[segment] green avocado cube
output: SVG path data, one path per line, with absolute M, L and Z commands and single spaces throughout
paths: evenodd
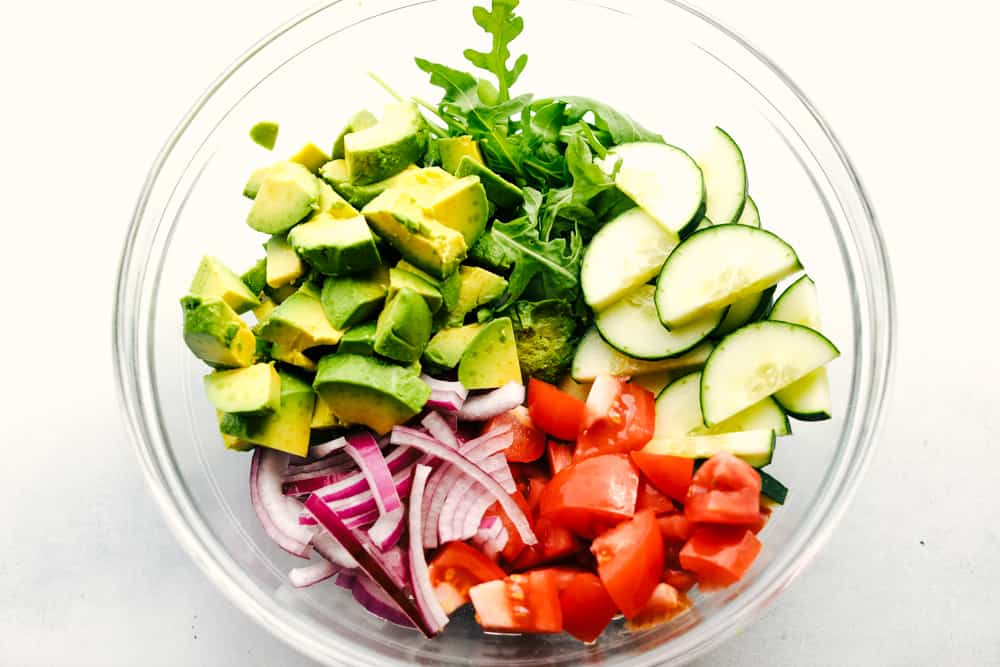
M 184 316 L 183 337 L 188 347 L 198 358 L 215 367 L 245 367 L 252 364 L 256 348 L 256 341 L 248 326 L 226 302 L 217 298 L 203 298 L 195 296 L 185 296 L 181 301 Z
M 270 350 L 270 358 L 277 361 L 311 372 L 315 371 L 317 367 L 316 361 L 305 355 L 302 351 L 290 348 L 277 344 L 272 344 Z
M 484 325 L 472 324 L 460 327 L 443 329 L 435 334 L 430 340 L 424 351 L 422 358 L 425 362 L 443 369 L 454 369 L 460 361 L 466 349 Z
M 345 332 L 338 347 L 338 353 L 347 354 L 354 354 L 366 356 L 371 356 L 374 352 L 375 337 L 377 328 L 377 323 L 373 321 L 353 327 Z
M 293 283 L 305 273 L 305 267 L 300 257 L 294 249 L 282 235 L 276 235 L 271 237 L 265 245 L 267 255 L 265 267 L 265 278 L 267 286 L 276 289 Z
M 338 194 L 345 198 L 353 207 L 362 208 L 386 190 L 398 184 L 405 175 L 418 168 L 412 164 L 398 174 L 377 182 L 365 185 L 352 184 L 348 178 L 346 161 L 342 159 L 336 159 L 325 164 L 320 170 L 320 176 L 328 182 Z
M 448 172 L 455 174 L 462 158 L 466 156 L 480 164 L 485 164 L 477 141 L 470 136 L 464 134 L 463 136 L 442 138 L 437 141 L 442 167 Z
M 361 273 L 372 270 L 380 264 L 381 260 L 373 235 L 364 218 L 359 215 L 348 219 L 338 219 L 327 213 L 318 213 L 309 221 L 293 228 L 289 234 L 288 240 L 297 253 L 313 266 L 318 271 L 326 275 L 341 276 Z
M 312 143 L 308 143 L 290 158 L 289 162 L 297 163 L 305 167 L 311 172 L 317 173 L 321 166 L 330 160 L 330 157 L 321 149 Z
M 374 347 L 375 353 L 406 364 L 418 361 L 429 339 L 432 327 L 432 315 L 424 298 L 417 292 L 407 287 L 402 287 L 387 303 L 377 321 Z
M 306 456 L 309 446 L 310 426 L 314 410 L 315 394 L 311 386 L 291 373 L 280 371 L 280 404 L 273 413 L 264 415 L 252 415 L 224 413 L 220 423 L 220 431 L 224 434 L 241 441 L 282 451 L 297 456 Z
M 260 292 L 252 292 L 242 280 L 219 260 L 211 256 L 205 256 L 201 261 L 189 289 L 189 294 L 205 298 L 219 298 L 225 302 L 238 313 L 246 312 L 260 305 L 259 300 L 256 295 Z
M 337 137 L 334 143 L 331 154 L 333 159 L 339 159 L 344 158 L 344 140 L 347 134 L 360 131 L 376 125 L 378 121 L 374 114 L 367 110 L 362 110 L 351 117 L 346 126 Z
M 254 415 L 261 415 L 276 411 L 280 406 L 280 394 L 281 382 L 278 374 L 271 363 L 257 363 L 246 368 L 214 372 L 204 377 L 204 384 L 207 397 L 214 407 L 221 412 Z
M 256 168 L 251 174 L 246 183 L 243 190 L 243 195 L 251 200 L 255 199 L 263 181 L 274 165 Z
M 319 182 L 309 170 L 300 164 L 286 161 L 278 163 L 270 168 L 265 173 L 254 198 L 254 202 L 247 216 L 247 223 L 252 229 L 269 234 L 282 234 L 286 232 L 308 215 L 313 212 L 318 203 L 319 193 Z
M 522 379 L 514 332 L 510 318 L 505 317 L 496 319 L 483 326 L 465 350 L 459 363 L 458 379 L 466 389 L 488 389 L 500 387 L 510 382 L 522 383 Z
M 367 275 L 348 277 L 328 277 L 324 282 L 320 298 L 323 309 L 332 325 L 338 329 L 346 329 L 373 318 L 377 315 L 386 298 L 387 288 L 384 270 L 377 270 Z
M 420 411 L 430 396 L 430 387 L 420 379 L 419 370 L 411 366 L 400 366 L 375 357 L 339 353 L 322 357 L 313 385 L 317 393 L 326 403 L 334 415 L 344 423 L 366 425 L 378 434 L 384 434 L 394 426 L 405 422 Z M 416 297 L 417 301 L 423 303 L 422 299 Z
M 502 296 L 507 286 L 507 281 L 502 277 L 479 267 L 471 267 L 463 266 L 460 270 L 461 284 L 458 302 L 449 313 L 447 322 L 449 326 L 459 326 L 463 324 L 467 314 L 479 307 L 489 304 Z
M 256 332 L 258 336 L 273 343 L 281 349 L 300 352 L 321 345 L 337 345 L 343 333 L 332 326 L 323 309 L 318 295 L 313 287 L 307 283 L 273 310 L 268 316 L 257 325 Z M 276 352 L 272 348 L 272 356 L 276 357 Z
M 266 277 L 266 258 L 259 260 L 249 269 L 240 276 L 241 280 L 250 292 L 255 295 L 259 295 L 264 291 L 267 286 Z
M 344 153 L 350 182 L 359 185 L 371 184 L 393 176 L 422 157 L 426 149 L 428 132 L 424 120 L 415 103 L 404 102 L 387 106 L 383 118 L 375 125 L 362 130 L 349 133 L 344 138 Z
M 426 279 L 417 274 L 393 267 L 389 272 L 388 298 L 392 299 L 401 289 L 408 288 L 418 293 L 426 302 L 432 314 L 438 311 L 443 302 L 442 294 L 432 281 Z
M 255 124 L 251 129 L 249 133 L 250 137 L 255 143 L 268 150 L 272 150 L 275 145 L 279 131 L 279 125 L 271 121 L 263 121 Z
M 489 200 L 502 209 L 513 209 L 521 205 L 524 199 L 521 189 L 503 178 L 481 163 L 467 155 L 462 157 L 454 174 L 459 177 L 478 176 Z
M 414 266 L 405 260 L 400 260 L 397 264 L 395 268 L 417 275 L 435 286 L 441 294 L 443 308 L 450 311 L 458 302 L 460 294 L 461 284 L 461 277 L 458 271 L 452 273 L 444 279 L 437 279 L 426 272 Z

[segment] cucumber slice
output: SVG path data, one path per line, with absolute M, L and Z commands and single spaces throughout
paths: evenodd
M 832 413 L 829 381 L 825 368 L 819 368 L 800 380 L 776 393 L 775 398 L 789 414 L 802 421 L 820 421 L 831 418 Z M 819 330 L 820 322 L 817 293 L 814 282 L 807 276 L 803 276 L 787 288 L 775 303 L 768 319 L 797 324 Z
M 706 426 L 714 426 L 821 367 L 839 355 L 838 349 L 823 335 L 809 328 L 783 322 L 763 321 L 746 326 L 729 335 L 719 343 L 706 363 L 701 380 L 701 407 Z
M 782 483 L 764 470 L 757 470 L 761 478 L 761 494 L 771 501 L 775 504 L 780 505 L 784 504 L 788 494 L 788 488 Z
M 676 456 L 695 459 L 709 458 L 720 452 L 728 452 L 742 459 L 754 467 L 762 467 L 771 463 L 775 442 L 775 433 L 769 430 L 754 430 L 733 433 L 677 437 L 654 437 L 641 451 L 651 454 Z
M 734 223 L 738 221 L 744 208 L 747 196 L 747 177 L 744 159 L 741 150 L 731 136 L 719 127 L 715 127 L 709 137 L 707 144 L 698 154 L 696 160 L 702 172 L 706 191 L 705 200 L 705 213 L 716 225 Z
M 663 263 L 678 242 L 676 237 L 661 226 L 641 208 L 634 208 L 623 213 L 607 224 L 594 236 L 583 258 L 580 276 L 582 292 L 587 303 L 593 310 L 598 311 L 614 303 L 636 287 L 645 283 L 658 274 Z
M 771 305 L 771 300 L 775 289 L 775 285 L 762 292 L 745 297 L 735 302 L 730 306 L 726 316 L 713 335 L 717 337 L 722 337 L 749 323 L 757 321 L 764 317 Z
M 700 401 L 701 372 L 696 371 L 677 379 L 665 388 L 656 399 L 656 414 L 655 437 L 681 437 L 690 435 L 715 434 L 757 430 L 773 430 L 777 436 L 789 435 L 791 431 L 787 417 L 775 401 L 768 397 L 711 428 L 704 427 Z
M 664 264 L 657 281 L 656 304 L 661 321 L 669 328 L 685 324 L 776 284 L 781 279 L 801 269 L 801 264 L 794 250 L 780 238 L 768 231 L 737 224 L 715 225 L 695 233 L 676 247 Z
M 620 162 L 618 170 L 614 177 L 616 186 L 671 233 L 678 236 L 701 219 L 705 203 L 705 188 L 701 170 L 696 162 L 684 151 L 668 144 L 638 142 L 619 145 L 609 151 L 607 156 L 599 162 L 601 168 L 610 174 Z
M 679 371 L 696 369 L 704 365 L 713 348 L 711 342 L 705 342 L 681 356 L 657 361 L 648 361 L 631 358 L 619 352 L 605 342 L 596 328 L 590 328 L 582 338 L 576 350 L 571 371 L 572 378 L 578 382 L 591 382 L 601 375 L 639 376 L 668 371 Z
M 742 212 L 736 223 L 758 228 L 762 227 L 758 208 L 752 197 L 748 195 Z
M 694 347 L 714 332 L 727 313 L 724 309 L 683 326 L 670 330 L 665 329 L 658 318 L 653 299 L 656 287 L 649 285 L 641 285 L 625 297 L 596 315 L 595 325 L 602 337 L 619 352 L 636 359 L 659 360 L 680 355 Z

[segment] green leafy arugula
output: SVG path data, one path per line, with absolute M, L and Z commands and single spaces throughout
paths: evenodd
M 494 0 L 491 11 L 479 6 L 473 8 L 473 18 L 480 27 L 492 36 L 492 49 L 488 52 L 481 52 L 471 49 L 465 49 L 464 56 L 476 67 L 491 72 L 497 78 L 499 101 L 503 102 L 509 99 L 509 90 L 514 85 L 527 64 L 528 56 L 524 53 L 516 59 L 512 68 L 507 70 L 507 62 L 510 57 L 509 45 L 523 30 L 523 19 L 513 13 L 520 0 Z

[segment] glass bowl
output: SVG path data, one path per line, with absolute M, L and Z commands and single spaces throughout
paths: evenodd
M 766 226 L 791 242 L 819 287 L 825 331 L 843 353 L 830 367 L 835 418 L 816 424 L 795 423 L 796 436 L 781 440 L 771 471 L 791 488 L 788 501 L 762 533 L 764 551 L 747 577 L 729 590 L 697 598 L 694 610 L 666 625 L 633 635 L 616 624 L 592 647 L 563 636 L 508 637 L 482 634 L 467 611 L 434 641 L 375 619 L 333 584 L 295 591 L 285 576 L 296 563 L 265 536 L 252 511 L 247 490 L 249 458 L 224 450 L 200 382 L 205 369 L 182 344 L 179 302 L 203 253 L 213 253 L 240 271 L 260 256 L 262 239 L 243 224 L 248 202 L 239 194 L 251 169 L 277 159 L 248 140 L 247 129 L 262 118 L 282 121 L 278 155 L 291 153 L 307 140 L 327 145 L 351 113 L 362 108 L 379 109 L 389 99 L 365 74 L 372 70 L 403 92 L 437 100 L 437 94 L 411 60 L 417 55 L 463 68 L 462 48 L 482 47 L 487 38 L 472 22 L 468 0 L 362 2 L 346 0 L 317 8 L 283 26 L 250 49 L 211 85 L 170 137 L 150 171 L 125 242 L 117 288 L 114 339 L 118 379 L 127 418 L 147 482 L 178 539 L 208 576 L 239 608 L 302 653 L 329 665 L 475 664 L 480 665 L 675 665 L 700 655 L 754 619 L 794 579 L 826 541 L 858 483 L 869 460 L 886 395 L 893 341 L 894 311 L 888 262 L 874 215 L 857 176 L 834 136 L 798 89 L 773 64 L 731 32 L 685 4 L 661 0 L 616 1 L 613 6 L 568 0 L 526 0 L 519 9 L 527 26 L 512 50 L 531 55 L 517 92 L 587 95 L 610 103 L 681 146 L 716 123 L 730 132 L 742 146 L 749 166 L 750 186 Z

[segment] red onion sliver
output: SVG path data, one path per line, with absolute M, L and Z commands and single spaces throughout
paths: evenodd
M 317 552 L 326 560 L 340 568 L 356 568 L 358 564 L 346 549 L 334 538 L 328 532 L 318 532 L 314 535 L 312 544 Z
M 347 444 L 343 449 L 354 459 L 367 481 L 381 516 L 369 532 L 369 535 L 382 552 L 389 549 L 397 542 L 402 532 L 402 523 L 404 519 L 404 511 L 389 468 L 375 438 L 367 431 L 357 431 L 346 436 Z
M 479 460 L 479 458 L 474 458 L 480 455 L 480 447 L 485 444 L 492 442 L 495 438 L 508 433 L 512 433 L 512 426 L 509 424 L 503 424 L 492 429 L 487 433 L 483 434 L 476 438 L 463 443 L 460 448 L 461 452 L 472 460 Z M 486 457 L 486 454 L 481 455 Z
M 428 567 L 425 557 L 424 545 L 415 537 L 422 534 L 421 515 L 420 511 L 410 511 L 409 516 L 409 534 L 411 538 L 409 548 L 411 580 L 417 603 L 429 627 L 437 633 L 448 623 L 448 617 L 437 598 L 430 579 Z M 420 508 L 426 486 L 427 479 L 431 471 L 429 467 L 419 464 L 414 469 L 414 479 L 411 491 L 411 508 Z
M 525 390 L 524 385 L 511 381 L 503 386 L 488 393 L 468 398 L 458 413 L 459 419 L 471 421 L 484 421 L 524 403 L 525 397 Z
M 464 515 L 464 508 L 461 504 L 466 493 L 476 482 L 469 475 L 462 475 L 449 490 L 440 512 L 438 520 L 438 531 L 440 543 L 462 539 L 457 536 L 458 531 L 454 528 L 461 525 L 461 520 Z
M 423 539 L 425 548 L 434 548 L 440 543 L 438 539 L 438 530 L 440 516 L 451 488 L 463 477 L 462 471 L 452 465 L 446 465 L 441 467 L 435 475 L 434 493 L 429 502 L 429 507 L 424 519 L 423 530 Z
M 470 500 L 468 493 L 462 503 L 468 503 L 464 516 L 456 530 L 460 540 L 468 539 L 477 534 L 480 528 L 486 512 L 493 503 L 493 499 L 489 494 L 481 493 Z M 495 532 L 499 533 L 499 527 Z
M 515 438 L 509 428 L 502 432 L 491 431 L 488 435 L 492 437 L 484 439 L 482 436 L 475 441 L 470 441 L 468 448 L 463 447 L 462 452 L 472 460 L 478 461 L 503 451 L 512 446 Z M 478 443 L 474 446 L 470 445 L 475 442 Z
M 266 533 L 283 549 L 300 558 L 308 558 L 314 530 L 298 525 L 298 515 L 301 508 L 299 501 L 282 495 L 282 476 L 288 465 L 289 455 L 269 448 L 257 447 L 252 458 L 250 476 L 250 493 L 252 506 Z
M 341 568 L 326 560 L 322 560 L 308 565 L 290 570 L 288 576 L 290 581 L 295 588 L 305 588 L 325 580 L 335 575 L 341 571 Z
M 327 502 L 351 497 L 370 488 L 363 474 L 359 472 L 348 478 L 329 486 L 317 490 L 313 492 Z M 412 464 L 421 456 L 421 452 L 408 448 L 402 447 L 394 450 L 385 456 L 385 462 L 391 473 L 395 474 Z
M 454 392 L 446 391 L 433 391 L 425 404 L 429 407 L 445 410 L 451 412 L 455 412 L 461 409 L 464 404 L 464 399 Z
M 455 449 L 459 449 L 460 444 L 456 433 L 456 429 L 451 427 L 441 414 L 431 410 L 420 423 L 426 428 L 430 435 L 442 443 Z
M 351 569 L 343 569 L 337 576 L 335 580 L 336 585 L 349 590 L 353 588 L 355 582 L 358 577 L 358 571 Z
M 622 385 L 620 380 L 610 375 L 598 375 L 589 391 L 586 401 L 586 414 L 582 428 L 589 428 L 596 420 L 604 418 L 608 415 L 614 402 L 622 390 Z
M 352 594 L 357 602 L 370 613 L 383 620 L 405 627 L 414 627 L 413 622 L 400 610 L 399 606 L 380 589 L 377 584 L 365 575 L 355 576 L 351 589 Z
M 435 379 L 425 374 L 420 377 L 433 391 L 448 391 L 456 393 L 464 401 L 468 395 L 468 391 L 459 381 L 446 381 Z
M 309 452 L 310 458 L 316 459 L 320 459 L 329 455 L 336 451 L 343 449 L 347 443 L 346 438 L 339 437 L 327 442 L 310 447 Z

